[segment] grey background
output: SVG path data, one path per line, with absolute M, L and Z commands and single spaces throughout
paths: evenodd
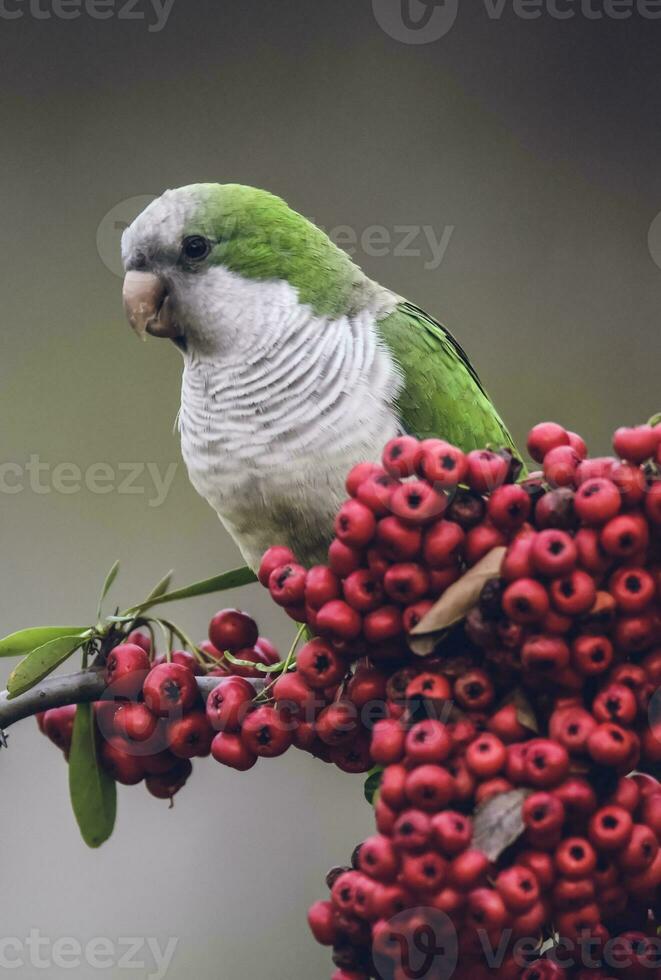
M 122 320 L 119 281 L 98 253 L 113 254 L 120 234 L 102 220 L 120 201 L 198 180 L 243 181 L 275 190 L 327 228 L 412 225 L 455 226 L 440 269 L 424 268 L 428 257 L 355 255 L 369 273 L 444 318 L 465 345 L 518 439 L 536 421 L 549 415 L 582 431 L 595 451 L 606 450 L 613 427 L 646 418 L 660 407 L 658 318 L 661 274 L 648 249 L 648 230 L 661 208 L 658 50 L 660 21 L 519 20 L 510 10 L 491 20 L 480 3 L 462 5 L 452 31 L 429 45 L 403 45 L 378 28 L 368 0 L 263 2 L 259 0 L 177 0 L 165 30 L 150 34 L 142 21 L 0 19 L 0 121 L 2 125 L 2 460 L 23 463 L 33 453 L 49 464 L 148 461 L 164 466 L 180 459 L 172 427 L 178 403 L 179 355 L 169 344 L 138 344 Z M 304 923 L 307 905 L 324 894 L 325 869 L 344 860 L 371 825 L 360 782 L 295 753 L 240 776 L 203 761 L 171 812 L 139 788 L 121 790 L 116 836 L 97 853 L 85 850 L 68 809 L 65 764 L 29 721 L 12 731 L 10 751 L 1 753 L 1 933 L 23 939 L 35 927 L 48 937 L 179 937 L 170 977 L 311 979 L 330 975 L 328 955 L 310 940 Z M 190 489 L 181 465 L 164 506 L 150 507 L 148 494 L 1 494 L 0 619 L 3 633 L 29 624 L 91 620 L 102 574 L 117 556 L 124 562 L 117 601 L 133 602 L 168 568 L 175 565 L 180 583 L 233 567 L 239 557 L 209 508 Z M 232 598 L 258 615 L 263 631 L 286 646 L 292 630 L 256 587 Z M 175 611 L 182 625 L 201 638 L 217 602 L 201 600 Z M 49 975 L 90 977 L 94 970 L 52 970 Z M 145 970 L 105 970 L 105 976 L 147 976 Z M 656 225 L 653 253 L 661 264 L 661 233 Z M 42 977 L 44 971 L 28 966 L 14 975 Z

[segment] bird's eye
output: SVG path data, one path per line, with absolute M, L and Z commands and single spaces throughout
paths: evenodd
M 182 253 L 188 260 L 195 261 L 200 261 L 207 257 L 211 250 L 211 246 L 208 240 L 201 236 L 191 236 L 184 239 L 182 246 Z

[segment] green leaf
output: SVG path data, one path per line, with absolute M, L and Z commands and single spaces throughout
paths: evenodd
M 161 598 L 169 587 L 175 570 L 170 570 L 154 587 L 147 597 L 145 601 L 149 602 Z
M 81 635 L 86 632 L 86 628 L 79 626 L 71 626 L 69 627 L 39 627 L 25 629 L 11 634 L 0 641 L 0 657 L 23 656 L 48 642 L 61 637 L 67 637 L 75 635 Z
M 273 664 L 267 665 L 237 658 L 227 651 L 223 655 L 227 661 L 236 666 L 252 668 L 256 669 L 264 674 L 268 674 L 283 671 L 286 665 L 286 661 L 279 661 Z
M 120 566 L 119 560 L 114 562 L 107 575 L 99 598 L 97 610 L 97 619 L 100 619 L 102 606 L 103 602 L 117 577 Z
M 53 671 L 60 664 L 70 657 L 85 641 L 86 633 L 53 639 L 34 650 L 18 664 L 9 677 L 8 686 L 9 698 L 13 698 L 24 693 Z
M 376 766 L 369 772 L 364 785 L 364 794 L 367 801 L 370 805 L 374 805 L 376 801 L 376 797 L 380 787 L 384 770 L 382 766 Z
M 141 605 L 133 607 L 131 611 L 141 611 L 152 605 L 171 602 L 184 599 L 201 596 L 236 588 L 253 583 L 258 580 L 255 573 L 246 566 L 239 568 L 162 595 L 145 600 Z
M 91 848 L 99 847 L 112 835 L 116 817 L 116 784 L 110 775 L 99 765 L 92 704 L 79 704 L 76 712 L 69 761 L 69 784 L 72 806 L 84 841 Z

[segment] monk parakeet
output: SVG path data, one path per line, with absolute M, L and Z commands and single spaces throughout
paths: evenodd
M 179 423 L 183 456 L 193 485 L 216 511 L 253 569 L 270 544 L 287 544 L 304 563 L 324 562 L 335 514 L 345 496 L 344 477 L 356 462 L 376 459 L 387 441 L 404 431 L 421 437 L 440 436 L 467 450 L 480 447 L 512 445 L 511 438 L 463 350 L 445 327 L 408 301 L 369 278 L 322 231 L 272 193 L 242 185 L 199 184 L 168 191 L 149 205 L 123 233 L 122 251 L 125 268 L 124 301 L 129 320 L 138 333 L 171 338 L 181 350 L 184 362 Z

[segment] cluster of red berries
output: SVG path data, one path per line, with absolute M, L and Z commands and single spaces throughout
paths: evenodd
M 359 464 L 347 475 L 346 486 L 350 498 L 341 506 L 335 521 L 335 537 L 328 550 L 328 564 L 306 570 L 287 547 L 273 547 L 264 555 L 258 578 L 293 619 L 308 624 L 312 631 L 343 645 L 352 658 L 360 653 L 379 665 L 399 664 L 407 655 L 406 636 L 450 585 L 494 547 L 506 544 L 531 514 L 530 496 L 512 482 L 522 467 L 509 450 L 463 452 L 441 439 L 421 441 L 404 435 L 386 444 L 381 466 L 369 463 Z
M 452 925 L 459 965 L 455 976 L 485 973 L 536 980 L 566 975 L 542 944 L 552 939 L 607 951 L 600 969 L 587 970 L 580 955 L 569 975 L 595 978 L 661 976 L 656 930 L 661 910 L 661 785 L 650 775 L 628 776 L 636 767 L 657 773 L 661 752 L 661 610 L 661 428 L 620 429 L 614 438 L 617 457 L 589 459 L 581 438 L 547 422 L 532 430 L 527 447 L 544 469 L 517 484 L 503 467 L 500 481 L 478 488 L 468 469 L 461 472 L 470 489 L 459 491 L 429 523 L 420 522 L 421 542 L 406 571 L 408 579 L 433 572 L 431 540 L 453 541 L 446 566 L 451 581 L 499 543 L 508 545 L 500 577 L 488 582 L 453 646 L 442 645 L 424 667 L 408 665 L 388 678 L 387 716 L 371 725 L 371 761 L 385 767 L 375 809 L 378 834 L 357 848 L 352 867 L 330 873 L 331 898 L 312 907 L 309 922 L 317 941 L 334 947 L 335 980 L 414 976 L 402 963 L 403 951 L 439 928 L 439 913 Z M 520 832 L 496 861 L 474 846 L 472 820 L 477 810 L 519 797 Z M 404 631 L 417 616 L 386 589 L 385 576 L 402 565 L 380 548 L 379 521 L 412 522 L 410 516 L 376 517 L 372 538 L 361 543 L 359 568 L 391 610 L 398 607 Z M 379 486 L 418 486 L 426 469 L 424 444 L 406 437 L 387 446 Z M 354 648 L 381 663 L 380 647 L 396 638 L 375 637 L 365 619 L 355 638 L 344 637 L 305 593 L 306 616 L 350 661 Z M 332 556 L 324 579 L 342 591 L 327 600 L 334 610 L 355 603 L 350 574 L 334 574 Z M 276 599 L 287 582 L 289 562 L 270 571 L 268 585 Z M 468 499 L 478 522 L 465 526 L 452 515 L 457 494 L 465 510 Z M 409 484 L 395 480 L 390 460 L 408 454 Z M 425 976 L 449 978 L 447 958 L 440 957 Z M 530 940 L 527 964 L 515 952 L 521 939 Z M 501 950 L 497 967 L 486 966 L 485 950 Z M 416 594 L 423 615 L 435 595 Z M 315 585 L 323 573 L 313 568 L 307 574 Z M 349 479 L 349 488 L 360 501 L 359 488 Z
M 553 961 L 538 962 L 544 941 L 553 936 L 573 950 L 590 942 L 593 955 L 624 932 L 636 946 L 636 956 L 661 969 L 661 948 L 652 944 L 661 905 L 661 785 L 648 775 L 620 776 L 608 764 L 580 763 L 573 746 L 566 746 L 590 715 L 571 698 L 557 698 L 546 737 L 531 730 L 529 718 L 514 701 L 499 707 L 501 678 L 493 671 L 454 661 L 431 670 L 407 667 L 390 678 L 390 716 L 377 722 L 372 729 L 371 757 L 384 768 L 375 809 L 377 834 L 356 848 L 352 867 L 334 870 L 329 876 L 330 900 L 316 903 L 309 912 L 309 924 L 318 942 L 332 947 L 337 980 L 401 980 L 418 974 L 406 971 L 403 948 L 420 958 L 435 934 L 439 951 L 423 975 L 431 980 L 491 973 L 506 980 L 555 977 Z M 511 808 L 513 799 L 520 823 L 504 851 L 491 861 L 474 837 L 476 813 L 492 823 L 495 836 L 504 809 Z M 612 969 L 588 974 L 595 980 L 611 975 L 633 977 L 640 974 Z
M 171 799 L 186 782 L 192 771 L 192 758 L 210 756 L 218 729 L 216 701 L 210 697 L 206 706 L 198 682 L 202 675 L 218 677 L 220 684 L 231 672 L 233 685 L 244 685 L 252 701 L 256 691 L 248 679 L 263 676 L 256 667 L 247 666 L 250 662 L 269 666 L 279 661 L 279 654 L 269 640 L 258 636 L 257 626 L 253 619 L 239 610 L 227 609 L 217 614 L 209 625 L 209 640 L 201 643 L 198 649 L 203 654 L 198 658 L 185 650 L 176 650 L 163 657 L 153 656 L 151 636 L 137 629 L 108 652 L 105 665 L 106 690 L 103 699 L 94 705 L 101 763 L 118 783 L 133 785 L 144 781 L 149 792 L 158 798 Z M 46 711 L 37 716 L 40 729 L 68 755 L 72 738 L 75 704 Z M 235 654 L 244 666 L 233 666 L 224 656 L 226 650 Z

